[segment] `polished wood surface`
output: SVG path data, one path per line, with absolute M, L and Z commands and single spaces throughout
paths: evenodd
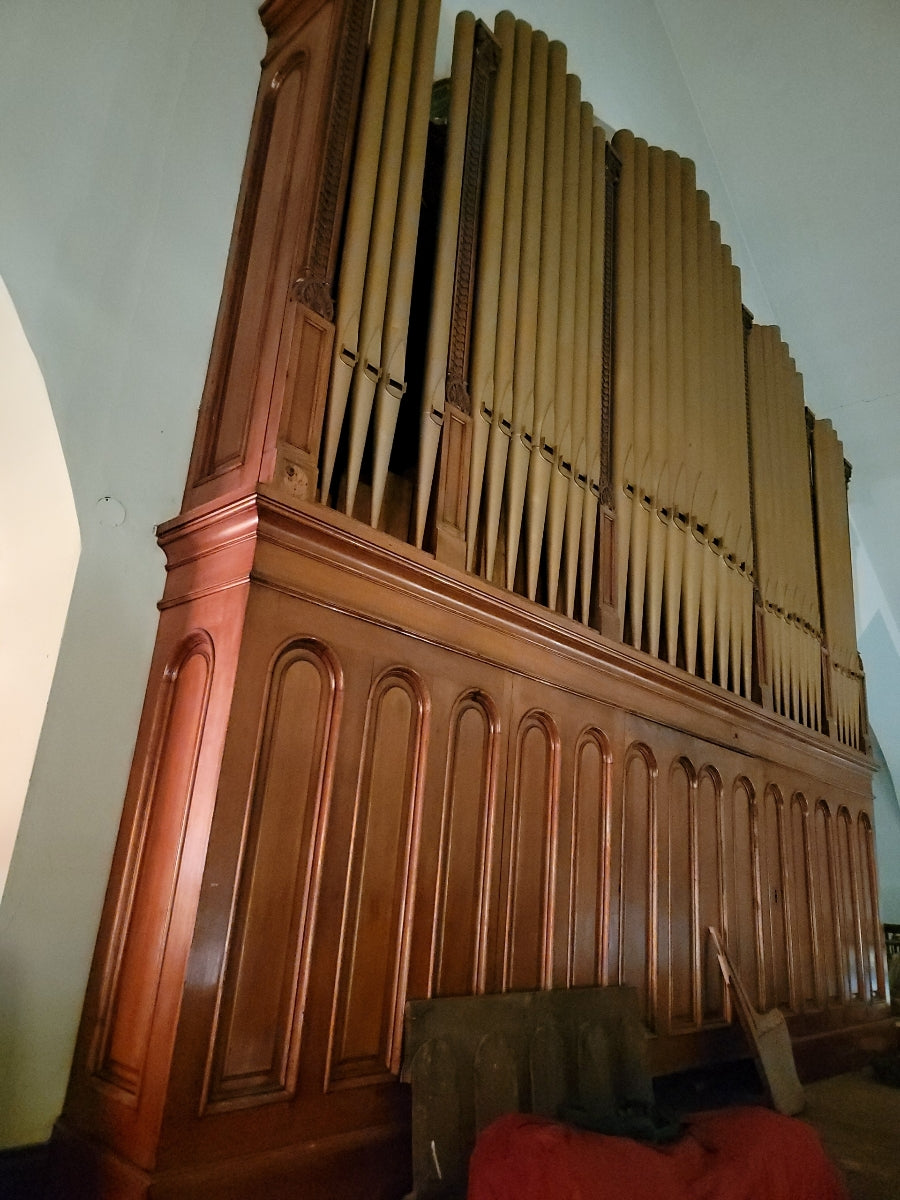
M 296 507 L 261 495 L 210 518 L 178 522 L 163 534 L 172 569 L 162 622 L 179 622 L 151 680 L 150 738 L 165 738 L 179 719 L 178 765 L 152 776 L 153 821 L 148 821 L 144 774 L 97 967 L 99 997 L 89 1009 L 63 1127 L 103 1138 L 118 1155 L 162 1176 L 186 1162 L 210 1171 L 225 1152 L 256 1160 L 308 1142 L 404 1126 L 406 1098 L 397 1079 L 405 998 L 623 982 L 636 987 L 659 1063 L 693 1061 L 730 1032 L 722 991 L 702 935 L 713 920 L 722 927 L 745 980 L 761 1006 L 782 1005 L 799 1037 L 826 1039 L 830 1030 L 869 1025 L 887 1014 L 877 915 L 868 760 L 710 686 L 501 590 L 488 588 L 318 506 Z M 215 626 L 211 614 L 224 603 L 242 605 L 241 652 L 234 679 L 234 632 Z M 209 575 L 209 596 L 178 603 L 186 566 Z M 222 759 L 217 784 L 202 773 L 205 748 Z M 231 683 L 232 704 L 211 722 L 216 698 Z

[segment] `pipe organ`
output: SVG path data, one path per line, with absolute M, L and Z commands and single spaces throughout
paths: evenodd
M 398 1078 L 406 997 L 629 983 L 638 988 L 658 1072 L 741 1054 L 704 930 L 718 926 L 759 1005 L 784 1008 L 802 1067 L 844 1066 L 890 1027 L 878 912 L 863 677 L 855 641 L 844 454 L 833 428 L 806 409 L 801 377 L 777 328 L 758 326 L 742 305 L 739 272 L 689 160 L 623 129 L 608 138 L 558 42 L 504 11 L 490 28 L 467 12 L 457 18 L 450 79 L 433 83 L 439 0 L 307 0 L 266 0 L 260 11 L 269 37 L 222 301 L 181 514 L 158 530 L 168 564 L 159 631 L 65 1110 L 53 1136 L 62 1194 L 97 1197 L 400 1196 L 409 1186 L 409 1098 Z

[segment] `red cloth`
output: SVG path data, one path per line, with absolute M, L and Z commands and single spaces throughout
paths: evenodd
M 468 1200 L 848 1200 L 846 1189 L 813 1130 L 802 1122 L 765 1109 L 747 1107 L 695 1115 L 688 1119 L 686 1132 L 678 1141 L 658 1148 L 628 1139 L 587 1132 L 534 1116 L 515 1114 L 503 1117 L 481 1132 L 470 1162 Z

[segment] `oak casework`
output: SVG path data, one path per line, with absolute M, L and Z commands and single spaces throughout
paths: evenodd
M 730 427 L 705 428 L 701 408 L 662 442 L 653 409 L 630 410 L 635 444 L 617 452 L 614 379 L 681 363 L 666 405 L 683 413 L 688 370 L 721 375 L 758 455 L 774 419 L 763 403 L 746 405 L 743 320 L 733 267 L 697 201 L 689 163 L 621 137 L 612 152 L 565 72 L 562 50 L 506 15 L 492 33 L 463 17 L 455 57 L 469 83 L 450 87 L 449 110 L 468 112 L 468 137 L 446 130 L 456 181 L 434 189 L 456 206 L 470 259 L 434 218 L 435 239 L 454 243 L 448 304 L 434 303 L 459 385 L 410 405 L 396 377 L 348 352 L 347 297 L 370 268 L 338 255 L 389 203 L 419 211 L 414 179 L 384 180 L 375 151 L 368 183 L 351 166 L 367 159 L 361 131 L 399 130 L 410 144 L 409 93 L 421 90 L 413 69 L 402 86 L 384 64 L 432 46 L 437 5 L 381 0 L 371 28 L 372 60 L 362 80 L 371 11 L 366 0 L 267 0 L 260 11 L 269 39 L 213 351 L 182 512 L 158 532 L 168 563 L 159 630 L 66 1104 L 52 1140 L 58 1194 L 96 1198 L 401 1197 L 410 1187 L 409 1094 L 399 1078 L 406 999 L 626 983 L 637 989 L 657 1073 L 745 1054 L 704 930 L 719 927 L 758 1006 L 784 1008 L 802 1066 L 836 1068 L 889 1027 L 860 672 L 848 605 L 841 446 L 826 426 L 812 430 L 815 491 L 804 462 L 812 589 L 801 612 L 782 585 L 771 520 L 758 542 L 771 593 L 754 576 L 752 455 L 725 496 L 695 476 L 687 431 L 699 429 L 710 461 Z M 541 106 L 566 125 L 558 166 L 574 187 L 571 238 L 560 237 L 538 294 L 510 289 L 511 265 L 535 248 L 502 233 L 494 312 L 514 323 L 554 310 L 554 344 L 503 346 L 459 290 L 485 294 L 486 207 L 518 196 L 520 233 L 559 182 L 534 170 L 509 115 Z M 720 340 L 701 354 L 632 322 L 652 288 L 669 303 L 669 330 L 691 330 L 714 294 Z M 536 409 L 516 393 L 489 403 L 470 394 L 468 371 L 489 359 L 511 379 L 548 372 Z M 670 182 L 642 233 L 629 162 L 646 151 L 647 177 Z M 770 381 L 787 358 L 774 331 L 748 334 L 750 370 Z M 524 173 L 510 188 L 476 126 L 500 106 L 508 121 L 504 169 Z M 654 248 L 616 314 L 624 232 Z M 416 321 L 416 295 L 388 264 L 386 309 Z M 392 438 L 412 428 L 415 459 L 397 466 Z M 472 455 L 483 455 L 484 488 L 471 517 Z M 665 244 L 666 213 L 680 228 L 678 254 Z M 334 400 L 340 360 L 348 371 L 346 405 Z M 570 327 L 561 275 L 580 302 Z M 524 506 L 525 540 L 515 549 L 516 505 Z M 705 243 L 701 267 L 682 248 Z M 803 644 L 803 681 L 789 639 Z M 707 489 L 708 516 L 690 506 Z M 615 523 L 629 510 L 624 548 Z

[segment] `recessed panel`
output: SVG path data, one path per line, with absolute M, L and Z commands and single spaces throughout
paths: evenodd
M 511 800 L 511 819 L 508 831 L 508 862 L 506 866 L 507 941 L 504 987 L 510 990 L 533 989 L 548 985 L 551 959 L 552 905 L 552 871 L 558 786 L 558 740 L 552 723 L 544 714 L 528 713 L 518 729 Z
M 816 989 L 814 961 L 811 861 L 808 805 L 802 796 L 795 795 L 791 803 L 790 871 L 792 932 L 797 999 L 801 1007 L 813 1007 L 816 1001 Z
M 484 945 L 486 937 L 487 899 L 490 893 L 488 839 L 494 811 L 497 723 L 492 702 L 480 693 L 469 693 L 459 701 L 451 718 L 443 803 L 433 979 L 434 995 L 463 995 L 480 990 Z
M 696 855 L 696 836 L 694 814 L 694 770 L 688 760 L 680 759 L 673 765 L 669 779 L 668 808 L 668 840 L 669 852 L 668 897 L 664 900 L 669 944 L 669 1015 L 672 1028 L 692 1027 L 695 1020 L 695 1000 L 697 933 L 694 878 Z
M 210 1104 L 289 1094 L 294 1088 L 315 911 L 319 870 L 336 736 L 337 669 L 329 653 L 316 643 L 300 642 L 282 652 L 270 675 L 248 814 L 236 908 L 216 1025 L 208 1099 Z
M 607 866 L 606 858 L 608 806 L 607 783 L 608 760 L 605 740 L 599 731 L 591 730 L 581 736 L 576 749 L 576 774 L 573 791 L 571 921 L 570 941 L 571 982 L 575 987 L 599 984 L 603 952 L 603 911 Z
M 716 956 L 710 952 L 707 932 L 710 926 L 725 932 L 724 864 L 722 858 L 722 784 L 719 775 L 712 767 L 705 766 L 699 774 L 697 792 L 697 820 L 698 960 L 697 967 L 700 989 L 700 1009 L 703 1022 L 716 1022 L 724 1018 L 724 992 L 721 972 Z
M 839 963 L 839 917 L 834 885 L 836 874 L 833 821 L 829 808 L 824 800 L 819 800 L 815 813 L 814 864 L 817 946 L 819 959 L 820 985 L 827 1001 L 837 1002 L 841 995 Z
M 332 1085 L 342 1081 L 366 1082 L 398 1069 L 409 939 L 412 922 L 413 868 L 424 755 L 425 703 L 418 683 L 409 672 L 398 671 L 385 673 L 374 685 L 369 701 L 360 769 L 343 925 L 330 1074 Z
M 639 993 L 643 1015 L 651 1026 L 655 1020 L 655 963 L 656 943 L 655 920 L 657 874 L 654 802 L 656 766 L 652 753 L 646 746 L 633 746 L 627 754 L 624 781 L 621 842 L 619 974 L 620 982 L 634 986 Z
M 148 760 L 156 764 L 141 797 L 130 853 L 122 920 L 111 948 L 112 969 L 103 1002 L 95 1072 L 136 1098 L 139 1090 L 148 1046 L 177 882 L 212 674 L 212 648 L 204 636 L 191 643 L 165 675 L 154 737 L 154 752 Z

